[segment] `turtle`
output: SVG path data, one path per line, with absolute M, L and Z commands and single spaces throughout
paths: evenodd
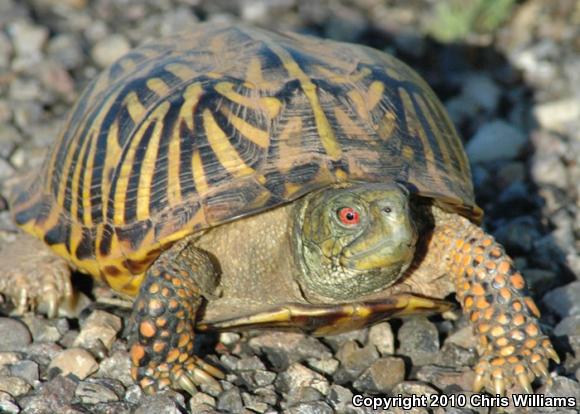
M 480 227 L 483 213 L 475 200 L 470 168 L 461 140 L 437 95 L 413 69 L 394 57 L 376 49 L 290 32 L 274 32 L 246 25 L 205 23 L 177 35 L 148 42 L 124 55 L 91 82 L 79 98 L 40 170 L 11 186 L 9 201 L 14 220 L 25 232 L 2 251 L 0 291 L 16 302 L 16 311 L 23 312 L 44 304 L 50 317 L 71 298 L 70 269 L 87 274 L 133 300 L 130 374 L 147 394 L 169 387 L 193 394 L 201 384 L 216 385 L 224 372 L 196 355 L 193 344 L 196 331 L 222 331 L 254 328 L 301 329 L 313 335 L 326 335 L 372 324 L 390 317 L 451 310 L 447 296 L 454 292 L 477 338 L 480 358 L 474 368 L 474 390 L 501 394 L 514 386 L 533 393 L 531 382 L 537 378 L 549 379 L 549 359 L 559 362 L 557 353 L 538 323 L 539 313 L 521 275 L 502 246 Z

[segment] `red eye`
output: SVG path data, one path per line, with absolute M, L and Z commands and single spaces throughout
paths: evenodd
M 359 223 L 360 219 L 359 214 L 355 209 L 349 207 L 345 207 L 338 210 L 338 215 L 341 222 L 346 225 L 355 225 Z

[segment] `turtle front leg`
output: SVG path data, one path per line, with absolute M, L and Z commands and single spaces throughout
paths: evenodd
M 434 237 L 439 238 L 441 243 L 449 248 L 446 258 L 450 272 L 455 278 L 457 297 L 470 321 L 478 338 L 480 349 L 480 359 L 475 368 L 476 377 L 474 384 L 475 392 L 484 389 L 493 394 L 504 394 L 506 389 L 518 384 L 527 392 L 532 392 L 531 382 L 537 377 L 549 378 L 548 366 L 550 358 L 559 363 L 559 359 L 549 339 L 542 333 L 537 320 L 541 314 L 527 291 L 523 277 L 515 268 L 511 259 L 494 239 L 466 219 L 450 216 L 445 224 L 439 225 Z
M 160 257 L 148 271 L 133 309 L 133 316 L 135 323 L 130 354 L 132 365 L 131 373 L 133 378 L 147 394 L 152 394 L 163 388 L 170 387 L 184 390 L 190 394 L 196 394 L 196 386 L 206 383 L 216 390 L 222 389 L 216 379 L 225 377 L 220 370 L 208 364 L 194 354 L 194 328 L 198 309 L 202 302 L 202 296 L 198 281 L 216 277 L 215 270 L 207 254 L 185 242 L 177 245 Z

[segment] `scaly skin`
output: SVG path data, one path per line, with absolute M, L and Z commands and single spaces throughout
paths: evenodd
M 133 308 L 134 330 L 132 337 L 131 358 L 132 365 L 131 374 L 133 378 L 147 394 L 152 394 L 163 388 L 170 387 L 184 390 L 193 395 L 196 391 L 196 385 L 207 384 L 217 390 L 222 388 L 214 378 L 224 378 L 221 372 L 194 355 L 194 326 L 198 309 L 202 302 L 201 291 L 195 280 L 209 276 L 216 278 L 215 271 L 207 254 L 191 245 L 188 240 L 183 240 L 159 258 L 149 270 Z
M 559 363 L 559 359 L 550 341 L 541 331 L 537 319 L 540 315 L 537 307 L 527 291 L 525 282 L 522 276 L 514 267 L 512 260 L 495 240 L 481 229 L 465 219 L 452 214 L 440 212 L 436 229 L 433 234 L 435 246 L 440 246 L 444 259 L 448 264 L 448 271 L 455 279 L 457 297 L 470 321 L 478 338 L 481 358 L 475 368 L 474 391 L 485 389 L 490 393 L 503 395 L 506 389 L 518 384 L 527 392 L 532 392 L 531 383 L 535 377 L 549 378 L 548 368 L 549 358 Z M 436 248 L 429 254 L 437 254 Z

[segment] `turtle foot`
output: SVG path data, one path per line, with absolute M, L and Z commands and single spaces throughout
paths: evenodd
M 559 358 L 548 338 L 544 337 L 537 340 L 530 340 L 509 356 L 504 356 L 491 354 L 482 356 L 475 368 L 476 375 L 473 387 L 476 392 L 485 390 L 492 394 L 504 395 L 506 390 L 519 385 L 526 393 L 534 393 L 531 384 L 537 377 L 550 383 L 551 379 L 548 368 L 550 358 L 559 364 Z
M 10 298 L 15 304 L 13 314 L 20 315 L 29 311 L 38 311 L 52 318 L 58 315 L 60 309 L 74 309 L 74 297 L 70 277 L 70 269 L 66 261 L 58 256 L 40 241 L 30 236 L 22 234 L 17 236 L 15 241 L 5 246 L 0 253 L 0 292 Z

